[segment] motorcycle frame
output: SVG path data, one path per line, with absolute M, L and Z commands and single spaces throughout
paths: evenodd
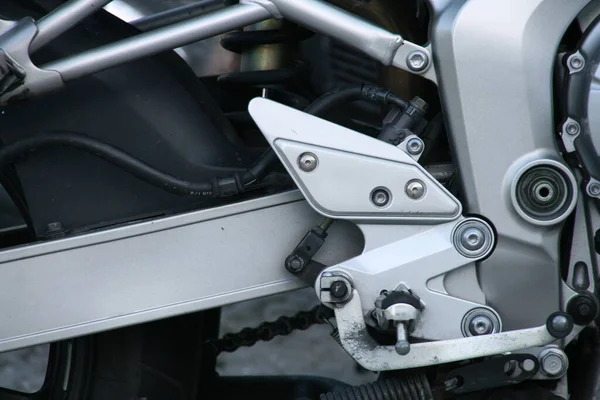
M 558 246 L 560 226 L 537 226 L 521 219 L 508 200 L 511 179 L 526 164 L 538 158 L 561 160 L 553 135 L 552 76 L 557 46 L 566 29 L 591 0 L 506 0 L 500 3 L 483 0 L 428 0 L 432 12 L 431 45 L 421 47 L 319 0 L 241 0 L 239 4 L 168 25 L 123 40 L 43 65 L 40 69 L 57 72 L 63 82 L 271 18 L 285 18 L 351 45 L 383 63 L 419 74 L 439 85 L 466 199 L 465 211 L 485 216 L 494 223 L 499 242 L 493 255 L 478 266 L 481 285 L 491 303 L 500 312 L 507 330 L 541 325 L 550 313 L 560 308 L 560 288 Z M 5 305 L 0 312 L 0 351 L 54 341 L 214 307 L 302 287 L 283 269 L 283 259 L 318 218 L 296 191 L 47 243 L 6 250 L 0 253 L 0 295 Z M 31 43 L 24 43 L 32 53 L 110 1 L 104 0 L 71 0 L 36 23 L 37 33 Z M 331 240 L 319 255 L 328 265 L 349 258 L 361 251 L 361 237 L 346 225 L 331 233 Z M 425 70 L 415 71 L 407 65 L 408 53 L 421 50 L 430 60 Z M 530 262 L 526 272 L 521 269 L 523 258 Z M 488 157 L 491 151 L 498 155 L 491 164 Z

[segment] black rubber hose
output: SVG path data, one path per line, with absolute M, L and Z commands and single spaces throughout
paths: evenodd
M 246 186 L 264 178 L 277 159 L 275 153 L 269 148 L 254 165 L 244 172 L 237 173 L 225 178 L 215 178 L 207 182 L 192 182 L 183 180 L 163 172 L 149 165 L 127 153 L 99 140 L 81 134 L 69 132 L 51 132 L 53 133 L 23 139 L 0 148 L 0 170 L 20 157 L 43 148 L 62 146 L 78 149 L 100 158 L 113 164 L 144 181 L 169 192 L 180 195 L 221 197 L 240 193 L 244 191 Z M 364 85 L 335 91 L 322 96 L 308 107 L 305 112 L 318 116 L 322 116 L 336 106 L 356 100 L 366 100 L 389 104 L 396 97 L 387 90 Z

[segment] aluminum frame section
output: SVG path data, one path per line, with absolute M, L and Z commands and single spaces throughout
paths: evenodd
M 393 240 L 393 233 L 390 233 L 392 243 L 372 249 L 356 257 L 324 270 L 321 275 L 329 273 L 340 273 L 348 277 L 353 284 L 354 293 L 361 293 L 361 315 L 368 315 L 374 307 L 377 298 L 383 290 L 391 291 L 400 286 L 408 287 L 419 297 L 425 306 L 415 324 L 414 330 L 409 334 L 413 337 L 428 340 L 445 340 L 463 337 L 462 322 L 464 315 L 476 308 L 484 308 L 497 315 L 495 311 L 482 304 L 451 296 L 441 287 L 431 287 L 427 284 L 431 279 L 440 276 L 484 257 L 489 253 L 483 253 L 476 259 L 465 257 L 458 252 L 454 246 L 452 238 L 455 228 L 466 220 L 431 226 L 427 229 L 397 240 Z M 345 323 L 338 320 L 338 327 Z M 315 289 L 320 292 L 319 284 Z M 402 227 L 408 229 L 413 227 Z
M 460 177 L 464 186 L 466 212 L 482 215 L 492 222 L 498 235 L 496 248 L 493 254 L 478 266 L 479 279 L 489 304 L 498 311 L 508 331 L 541 325 L 546 317 L 560 307 L 559 248 L 560 225 L 553 227 L 535 226 L 523 220 L 513 208 L 510 199 L 510 188 L 515 175 L 523 165 L 541 158 L 560 160 L 554 136 L 552 97 L 552 77 L 558 44 L 565 30 L 589 0 L 507 0 L 500 2 L 481 0 L 451 3 L 440 0 L 430 0 L 435 13 L 432 42 L 440 88 Z
M 109 68 L 141 58 L 179 47 L 271 18 L 271 14 L 267 9 L 256 3 L 241 3 L 178 23 L 153 30 L 72 56 L 45 64 L 42 69 L 58 71 L 65 81 L 76 79 L 82 76 L 102 71 Z
M 274 4 L 283 17 L 317 32 L 330 36 L 347 45 L 361 51 L 385 65 L 392 65 L 404 70 L 421 76 L 435 83 L 436 75 L 430 48 L 419 46 L 403 39 L 400 35 L 392 33 L 379 27 L 348 12 L 319 0 L 258 0 Z M 421 70 L 410 69 L 407 62 L 408 55 L 416 51 L 422 52 L 427 60 L 425 67 Z
M 250 114 L 309 202 L 317 212 L 332 218 L 339 218 L 362 222 L 375 221 L 391 223 L 396 222 L 437 223 L 457 219 L 461 212 L 461 203 L 453 196 L 407 153 L 397 147 L 267 99 L 257 98 L 251 101 L 249 107 Z M 426 188 L 424 194 L 416 200 L 407 196 L 407 184 L 415 180 L 423 182 Z M 384 187 L 390 194 L 391 199 L 382 208 L 372 202 L 372 191 Z M 316 167 L 308 171 L 298 164 L 303 153 L 313 154 L 318 159 Z
M 30 51 L 35 52 L 68 30 L 86 17 L 91 15 L 112 1 L 113 0 L 71 0 L 61 5 L 51 12 L 37 21 L 38 33 L 30 45 Z
M 341 343 L 344 349 L 363 367 L 372 371 L 385 371 L 415 368 L 495 355 L 548 344 L 555 340 L 548 331 L 545 325 L 522 330 L 450 340 L 411 344 L 411 351 L 405 355 L 397 354 L 394 346 L 381 346 L 369 336 L 363 317 L 363 311 L 361 307 L 361 299 L 356 289 L 350 301 L 344 305 L 334 309 Z
M 72 238 L 6 250 L 0 253 L 0 301 L 7 306 L 0 308 L 0 317 L 4 322 L 0 328 L 0 352 L 78 336 L 220 306 L 227 304 L 295 289 L 304 286 L 284 269 L 284 259 L 308 229 L 321 219 L 306 203 L 298 190 L 236 204 L 160 219 Z M 320 262 L 335 263 L 360 253 L 363 235 L 350 224 L 342 221 L 332 226 L 327 242 L 317 255 Z

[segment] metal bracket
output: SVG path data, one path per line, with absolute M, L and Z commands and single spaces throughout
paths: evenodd
M 29 55 L 29 48 L 30 44 L 38 32 L 36 24 L 32 18 L 24 18 L 16 23 L 9 30 L 4 32 L 0 37 L 0 49 L 9 56 L 11 60 L 19 66 L 23 73 L 23 82 L 15 88 L 10 87 L 8 92 L 4 93 L 0 93 L 0 104 L 4 104 L 10 101 L 57 90 L 63 87 L 63 81 L 61 76 L 58 72 L 41 69 L 34 65 Z
M 574 143 L 575 139 L 580 135 L 581 131 L 581 127 L 579 123 L 573 119 L 569 117 L 565 122 L 562 127 L 561 133 L 560 133 L 565 149 L 569 154 L 576 151 Z
M 410 353 L 401 356 L 397 353 L 394 346 L 383 346 L 378 344 L 369 336 L 364 319 L 359 292 L 355 289 L 353 295 L 349 302 L 334 309 L 342 346 L 362 367 L 374 371 L 385 371 L 415 368 L 495 355 L 519 350 L 530 347 L 545 345 L 556 340 L 548 331 L 545 325 L 533 328 L 480 336 L 433 342 L 412 344 Z
M 313 208 L 325 216 L 363 222 L 372 221 L 434 223 L 456 220 L 461 214 L 461 203 L 409 155 L 397 147 L 264 98 L 256 98 L 250 102 L 249 112 Z

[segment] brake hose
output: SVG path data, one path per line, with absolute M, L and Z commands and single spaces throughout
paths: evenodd
M 245 171 L 223 178 L 216 177 L 209 181 L 199 182 L 192 182 L 183 180 L 163 172 L 151 166 L 123 151 L 99 140 L 77 133 L 55 131 L 49 134 L 41 135 L 20 140 L 0 148 L 0 170 L 20 157 L 46 147 L 69 147 L 83 151 L 107 161 L 146 182 L 169 192 L 180 195 L 222 197 L 237 194 L 243 192 L 247 186 L 264 178 L 277 159 L 275 153 L 270 149 L 264 153 L 254 165 Z M 399 107 L 405 107 L 406 103 L 393 94 L 388 90 L 367 85 L 355 86 L 327 93 L 308 106 L 305 112 L 317 116 L 323 116 L 332 109 L 343 104 L 358 100 L 363 100 L 375 102 L 382 104 L 392 104 Z

